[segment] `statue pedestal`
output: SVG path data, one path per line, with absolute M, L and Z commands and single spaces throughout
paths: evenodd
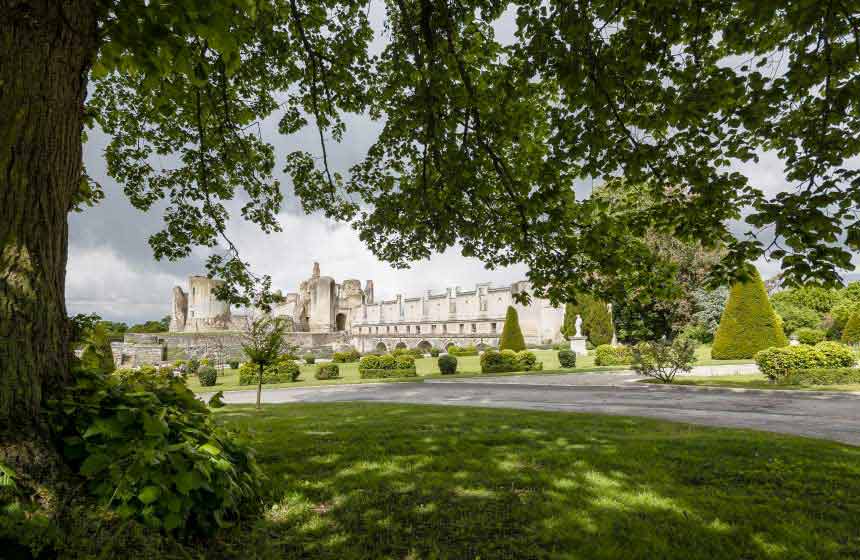
M 587 355 L 586 337 L 582 336 L 575 336 L 570 338 L 570 350 L 574 352 L 578 355 Z

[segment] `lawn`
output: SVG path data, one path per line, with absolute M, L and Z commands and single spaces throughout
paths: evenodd
M 218 414 L 223 422 L 252 432 L 259 458 L 273 488 L 261 520 L 226 531 L 207 551 L 209 557 L 373 559 L 465 558 L 680 559 L 791 558 L 860 558 L 860 448 L 822 441 L 747 431 L 709 428 L 635 418 L 487 409 L 358 403 L 269 405 L 259 414 L 249 407 L 228 406 Z
M 860 392 L 860 384 L 824 385 L 783 385 L 770 383 L 769 379 L 764 374 L 745 374 L 740 375 L 689 377 L 675 378 L 674 385 L 710 386 L 715 387 L 784 390 L 807 390 L 853 392 Z M 647 380 L 648 383 L 656 383 L 656 380 Z
M 362 380 L 359 375 L 357 363 L 340 364 L 341 379 L 318 381 L 314 377 L 316 365 L 301 365 L 301 375 L 297 383 L 267 384 L 265 388 L 301 387 L 355 383 L 413 381 L 441 376 L 437 364 L 437 358 L 428 357 L 416 360 L 418 378 L 394 379 L 372 379 Z M 562 369 L 558 361 L 558 352 L 554 350 L 533 350 L 543 365 L 544 370 L 538 373 L 546 374 L 557 373 L 571 373 L 601 371 L 617 371 L 626 369 L 626 366 L 595 366 L 593 355 L 577 357 L 577 367 L 572 369 Z M 228 391 L 233 390 L 252 389 L 256 386 L 239 385 L 238 370 L 227 369 L 218 378 L 215 387 L 201 387 L 196 376 L 191 376 L 188 381 L 189 387 L 196 392 Z M 455 377 L 466 377 L 480 375 L 479 356 L 458 357 L 458 373 Z M 751 363 L 751 360 L 710 360 L 710 346 L 702 346 L 697 351 L 697 365 L 705 365 Z

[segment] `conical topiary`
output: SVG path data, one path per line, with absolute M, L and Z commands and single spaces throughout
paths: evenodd
M 499 349 L 504 350 L 509 349 L 515 351 L 523 351 L 526 347 L 524 338 L 519 324 L 517 311 L 510 305 L 507 310 L 505 321 L 499 344 Z
M 781 347 L 789 345 L 780 322 L 771 305 L 760 275 L 755 269 L 749 282 L 736 283 L 732 288 L 718 328 L 716 332 L 711 354 L 713 359 L 751 359 L 758 351 L 771 347 Z
M 860 313 L 854 312 L 850 317 L 843 330 L 842 337 L 842 343 L 853 345 L 860 344 Z

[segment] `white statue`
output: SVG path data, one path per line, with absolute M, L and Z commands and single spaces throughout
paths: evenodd
M 575 326 L 575 337 L 581 337 L 583 336 L 581 330 L 582 323 L 582 319 L 580 315 L 578 314 L 576 315 Z

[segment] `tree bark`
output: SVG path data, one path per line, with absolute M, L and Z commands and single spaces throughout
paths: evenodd
M 95 56 L 97 43 L 96 2 L 77 0 L 0 0 L 0 454 L 16 441 L 41 430 L 40 412 L 43 401 L 63 388 L 69 376 L 69 328 L 64 298 L 68 232 L 67 215 L 81 183 L 83 111 L 87 85 L 87 74 Z

